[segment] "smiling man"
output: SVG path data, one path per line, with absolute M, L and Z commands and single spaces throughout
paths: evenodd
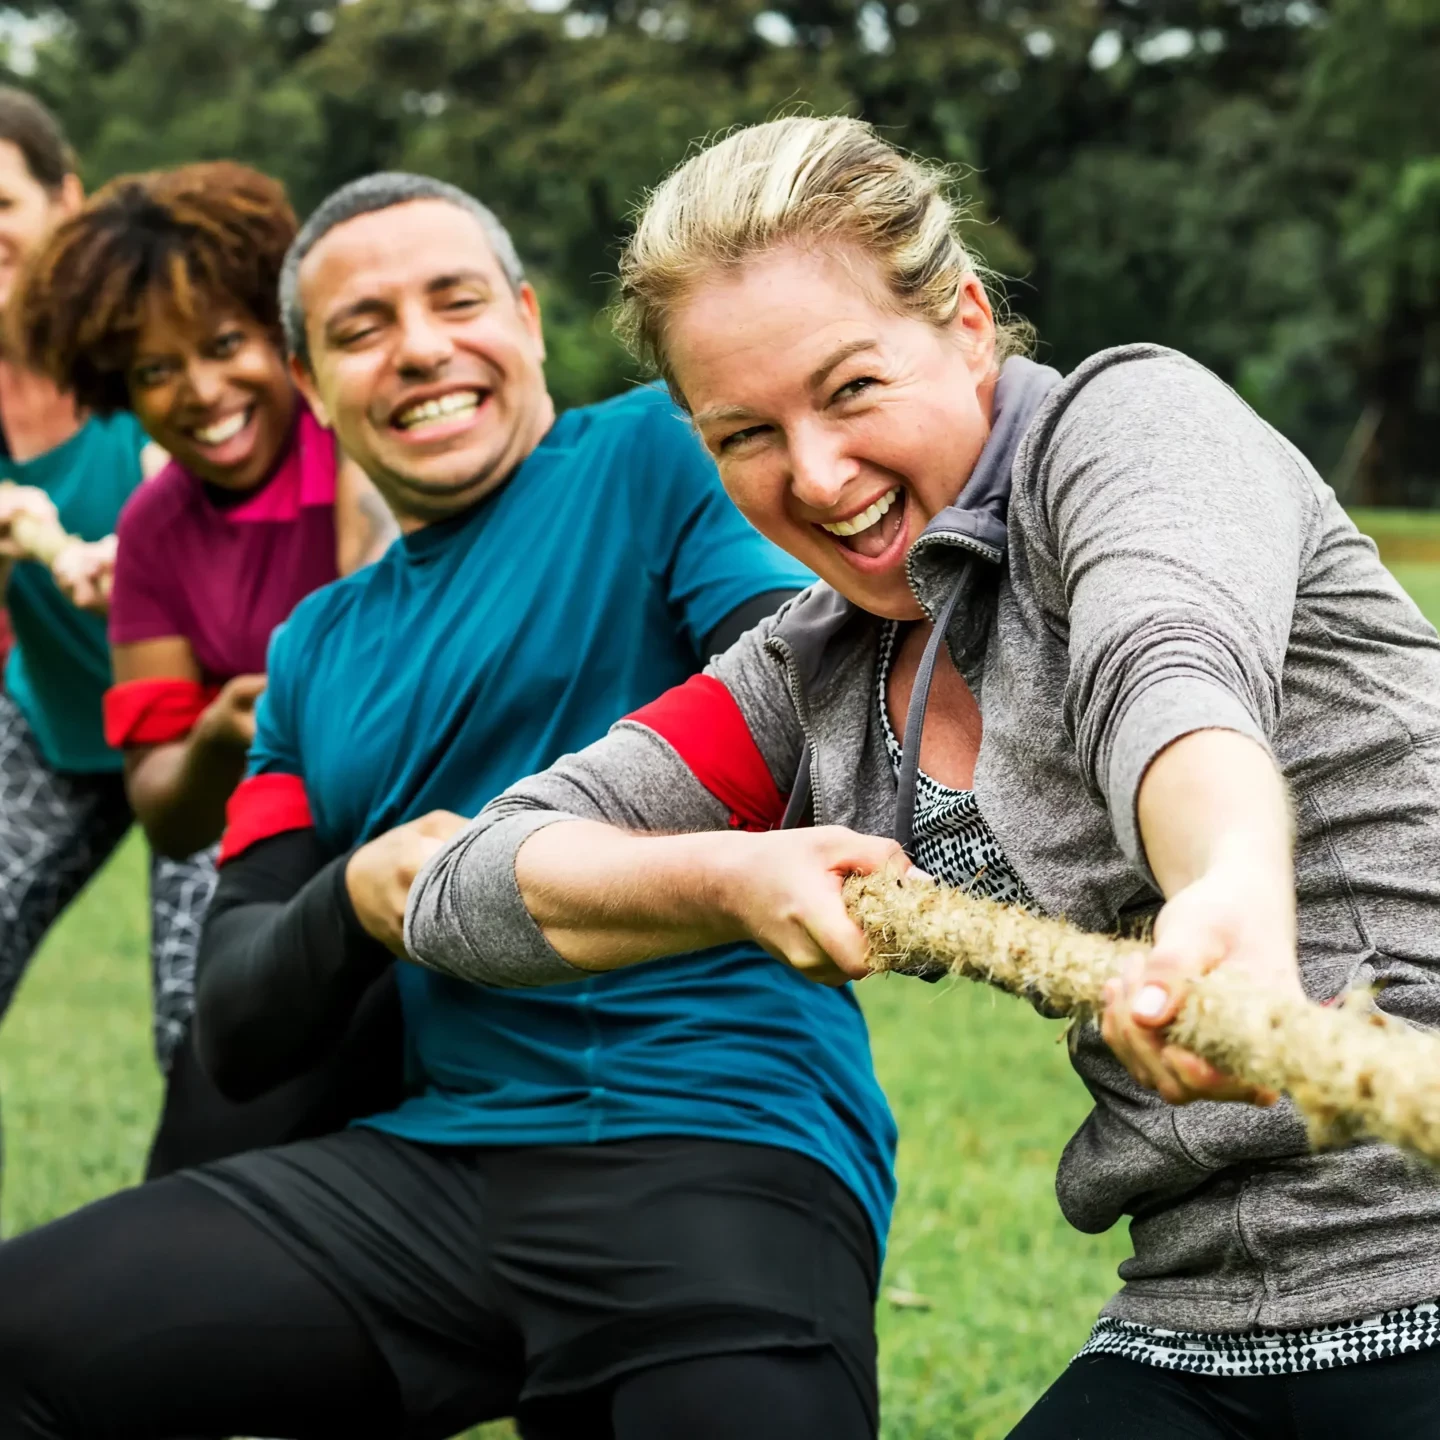
M 696 956 L 535 989 L 488 989 L 399 962 L 412 1093 L 403 1105 L 340 1134 L 235 1159 L 120 1195 L 0 1248 L 0 1435 L 328 1434 L 445 1436 L 490 1417 L 516 1413 L 526 1439 L 859 1440 L 876 1432 L 873 1299 L 892 1195 L 893 1124 L 873 1077 L 863 1019 L 849 992 L 815 988 L 750 944 L 724 944 Z M 545 386 L 540 311 L 506 232 L 466 194 L 420 177 L 381 175 L 346 186 L 309 219 L 288 259 L 282 295 L 298 383 L 393 508 L 403 536 L 376 565 L 305 600 L 273 643 L 248 778 L 232 802 L 221 879 L 202 949 L 198 1043 L 211 1074 L 237 1099 L 266 1090 L 323 1056 L 394 963 L 410 878 L 467 814 L 673 685 L 809 578 L 736 515 L 692 429 L 653 387 L 557 416 Z M 737 709 L 732 728 L 696 730 L 697 751 L 725 752 L 744 729 Z M 771 800 L 739 786 L 726 800 L 734 826 Z M 748 783 L 775 791 L 758 755 Z

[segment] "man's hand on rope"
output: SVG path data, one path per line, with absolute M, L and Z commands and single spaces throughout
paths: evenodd
M 1220 863 L 1172 897 L 1157 917 L 1153 950 L 1128 962 L 1122 976 L 1107 983 L 1102 1028 L 1105 1040 L 1136 1081 L 1177 1105 L 1199 1100 L 1240 1100 L 1262 1105 L 1274 1104 L 1276 1094 L 1234 1080 L 1200 1057 L 1166 1040 L 1164 1030 L 1175 1019 L 1193 981 L 1219 965 L 1242 966 L 1265 988 L 1303 998 L 1297 972 L 1293 883 L 1287 873 L 1271 874 L 1268 867 L 1239 858 Z
M 387 831 L 356 850 L 347 862 L 345 874 L 346 886 L 362 928 L 397 955 L 404 956 L 404 918 L 409 891 L 416 874 L 449 837 L 469 822 L 454 812 L 437 810 Z

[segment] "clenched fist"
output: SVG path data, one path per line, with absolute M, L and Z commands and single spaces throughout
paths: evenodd
M 98 541 L 73 540 L 60 551 L 51 564 L 52 575 L 58 588 L 77 609 L 102 616 L 108 612 L 118 545 L 117 537 L 113 534 Z
M 447 839 L 469 822 L 454 812 L 436 810 L 384 833 L 356 850 L 346 865 L 345 880 L 351 901 L 364 930 L 397 955 L 404 955 L 403 934 L 408 891 L 417 873 Z
M 206 744 L 221 745 L 244 751 L 253 743 L 256 729 L 255 707 L 266 686 L 267 677 L 263 674 L 233 676 L 222 688 L 217 696 L 201 714 L 195 728 L 196 737 Z

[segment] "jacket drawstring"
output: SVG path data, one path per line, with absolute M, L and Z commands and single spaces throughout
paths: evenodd
M 936 620 L 926 644 L 916 675 L 908 707 L 904 731 L 898 780 L 894 838 L 914 862 L 913 841 L 921 739 L 935 666 L 955 608 L 969 577 L 970 567 L 968 563 L 963 569 L 955 587 Z

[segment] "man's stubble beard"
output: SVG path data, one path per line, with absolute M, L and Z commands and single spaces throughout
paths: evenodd
M 527 451 L 507 465 L 507 456 L 499 456 L 463 481 L 454 483 L 426 481 L 391 473 L 382 480 L 371 477 L 398 521 L 429 525 L 445 519 L 468 508 L 503 487 L 524 462 L 531 452 Z

